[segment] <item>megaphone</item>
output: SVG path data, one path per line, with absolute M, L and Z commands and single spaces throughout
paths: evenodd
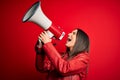
M 29 21 L 34 23 L 38 25 L 47 32 L 48 35 L 51 39 L 54 35 L 57 39 L 61 40 L 64 36 L 65 34 L 65 32 L 63 32 L 61 28 L 54 25 L 52 22 L 43 12 L 40 5 L 41 4 L 39 0 L 38 2 L 34 3 L 31 7 L 27 12 L 23 18 L 23 20 L 21 21 L 25 22 Z

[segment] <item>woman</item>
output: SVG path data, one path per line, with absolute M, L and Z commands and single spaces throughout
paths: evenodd
M 44 45 L 43 46 L 39 45 L 41 44 L 37 45 L 36 50 L 37 53 L 36 58 L 36 66 L 37 70 L 44 72 L 48 72 L 48 75 L 47 80 L 85 80 L 87 72 L 88 65 L 89 61 L 89 53 L 88 55 L 89 49 L 89 38 L 87 34 L 83 31 L 80 29 L 76 29 L 74 30 L 70 33 L 68 34 L 68 38 L 65 45 L 66 45 L 67 49 L 66 47 L 66 52 L 64 54 L 60 55 L 51 42 L 51 40 L 48 36 L 46 32 L 42 32 L 39 36 L 39 40 L 40 38 L 41 40 L 42 41 Z

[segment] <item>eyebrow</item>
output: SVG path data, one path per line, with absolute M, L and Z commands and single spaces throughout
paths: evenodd
M 73 33 L 76 33 L 76 31 L 73 31 Z
M 77 33 L 75 32 L 73 31 L 73 33 Z

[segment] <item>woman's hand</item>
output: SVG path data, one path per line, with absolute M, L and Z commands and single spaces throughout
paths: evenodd
M 52 41 L 49 37 L 47 33 L 46 32 L 46 31 L 43 32 L 37 37 L 45 44 Z

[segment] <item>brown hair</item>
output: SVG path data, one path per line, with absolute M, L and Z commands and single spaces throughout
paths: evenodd
M 66 49 L 67 53 L 69 53 L 69 58 L 71 58 L 82 52 L 87 52 L 88 54 L 89 50 L 89 47 L 90 43 L 88 35 L 82 30 L 77 28 L 77 30 L 76 41 L 72 51 L 71 52 L 69 48 Z

